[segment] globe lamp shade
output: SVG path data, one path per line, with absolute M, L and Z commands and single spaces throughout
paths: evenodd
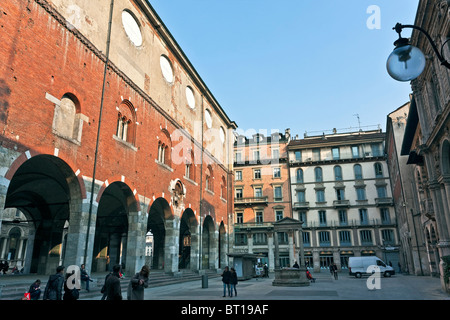
M 397 46 L 388 58 L 387 63 L 387 70 L 390 76 L 395 80 L 404 82 L 413 80 L 417 78 L 422 73 L 424 69 L 426 64 L 426 60 L 424 55 L 420 49 L 409 44 Z

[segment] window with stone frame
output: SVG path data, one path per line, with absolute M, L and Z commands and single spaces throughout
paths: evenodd
M 61 101 L 48 94 L 46 96 L 48 100 L 55 102 L 54 114 L 53 118 L 52 129 L 53 133 L 58 136 L 79 144 L 81 141 L 83 121 L 87 121 L 86 116 L 82 115 L 79 101 L 77 97 L 71 93 L 67 93 L 62 96 Z
M 136 131 L 136 120 L 135 109 L 133 105 L 127 100 L 125 100 L 117 107 L 118 115 L 116 127 L 116 132 L 115 136 L 119 139 L 132 145 L 136 144 L 135 143 Z

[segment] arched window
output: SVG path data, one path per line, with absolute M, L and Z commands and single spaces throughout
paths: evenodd
M 166 129 L 162 129 L 162 132 L 161 132 L 159 137 L 158 146 L 157 161 L 168 166 L 171 166 L 171 154 L 172 144 L 169 133 Z
M 205 182 L 206 182 L 205 186 L 206 190 L 212 191 L 212 192 L 214 191 L 213 178 L 213 173 L 211 165 L 208 165 L 207 170 L 206 168 Z
M 226 199 L 227 191 L 226 193 L 227 188 L 226 184 L 226 180 L 224 176 L 222 176 L 221 183 L 221 195 L 220 193 L 221 198 Z
M 335 166 L 334 169 L 335 180 L 338 181 L 339 181 L 343 180 L 342 173 L 342 168 L 339 166 Z
M 297 172 L 297 176 L 296 174 L 297 179 L 297 183 L 304 183 L 304 178 L 303 171 L 302 169 L 298 169 Z
M 362 169 L 361 165 L 357 164 L 355 165 L 354 166 L 354 172 L 355 178 L 356 180 L 360 180 L 363 179 Z
M 382 178 L 383 176 L 383 169 L 381 163 L 375 163 L 374 166 L 375 174 L 376 178 Z
M 322 168 L 318 167 L 316 167 L 314 171 L 315 173 L 315 181 L 317 182 L 321 182 L 323 181 Z
M 83 120 L 87 121 L 87 117 L 83 116 L 80 111 L 80 106 L 79 101 L 76 96 L 70 93 L 64 94 L 59 103 L 55 103 L 53 122 L 52 127 L 53 133 L 61 137 L 77 142 L 81 142 L 82 128 Z
M 133 145 L 135 144 L 136 128 L 136 122 L 135 109 L 133 105 L 128 100 L 124 100 L 118 108 L 118 114 L 116 130 L 116 134 L 115 134 L 117 138 Z
M 160 141 L 159 140 L 158 147 L 158 157 L 157 159 L 160 163 L 167 164 L 166 161 L 167 161 L 166 154 L 168 149 L 167 145 L 166 145 Z
M 195 167 L 194 162 L 195 164 L 194 158 L 194 154 L 192 150 L 189 152 L 190 157 L 186 157 L 185 166 L 185 177 L 193 181 L 195 181 Z

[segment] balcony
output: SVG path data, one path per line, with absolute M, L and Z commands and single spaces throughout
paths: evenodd
M 309 202 L 295 202 L 294 205 L 294 210 L 309 210 L 310 204 L 309 206 Z
M 235 223 L 234 226 L 234 231 L 237 232 L 242 231 L 246 231 L 258 229 L 264 229 L 271 228 L 272 226 L 272 222 L 252 222 L 248 223 Z
M 393 204 L 393 198 L 389 197 L 384 197 L 386 198 L 375 198 L 375 202 L 376 206 L 392 206 Z
M 350 205 L 350 201 L 348 200 L 334 200 L 333 202 L 333 206 L 336 208 L 349 207 Z
M 262 205 L 267 205 L 268 203 L 268 197 L 266 196 L 262 196 L 264 197 L 253 197 L 239 198 L 235 198 L 234 200 L 234 204 L 239 206 L 243 206 Z

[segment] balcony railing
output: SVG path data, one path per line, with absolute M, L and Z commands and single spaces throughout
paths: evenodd
M 334 200 L 333 202 L 333 206 L 336 208 L 345 207 L 349 207 L 350 205 L 350 201 L 348 200 Z
M 391 205 L 393 205 L 393 198 L 389 197 L 384 197 L 386 198 L 375 198 L 375 202 L 376 206 Z
M 271 222 L 251 222 L 249 223 L 238 223 L 234 224 L 234 230 L 236 231 L 252 229 L 264 228 L 268 228 L 272 226 L 273 223 Z
M 370 219 L 365 221 L 357 220 L 352 220 L 343 222 L 341 221 L 333 220 L 324 222 L 314 221 L 308 221 L 302 224 L 303 229 L 312 228 L 319 228 L 342 227 L 360 227 L 383 226 L 395 226 L 397 223 L 395 219 L 392 219 L 388 221 L 379 219 Z
M 264 196 L 262 197 L 253 197 L 239 198 L 235 198 L 234 201 L 235 205 L 244 205 L 263 204 L 267 204 L 268 202 L 268 196 Z
M 309 202 L 295 202 L 294 205 L 294 210 L 309 209 L 310 205 L 309 206 Z

